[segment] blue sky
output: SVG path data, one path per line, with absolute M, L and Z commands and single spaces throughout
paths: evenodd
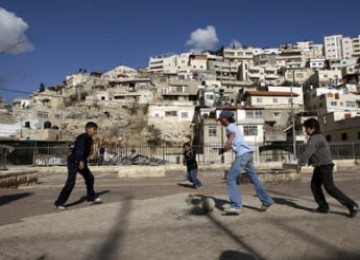
M 167 53 L 180 53 L 195 49 L 209 47 L 215 49 L 223 45 L 228 46 L 234 40 L 246 45 L 261 47 L 277 47 L 281 44 L 305 40 L 310 40 L 321 44 L 325 35 L 341 34 L 345 36 L 355 37 L 360 34 L 360 0 L 327 1 L 303 0 L 299 2 L 278 0 L 254 0 L 250 1 L 230 0 L 215 1 L 195 0 L 170 1 L 110 0 L 55 0 L 51 1 L 41 0 L 0 0 L 0 96 L 4 97 L 11 103 L 15 97 L 27 95 L 15 91 L 34 92 L 39 88 L 40 83 L 50 86 L 61 83 L 66 77 L 79 69 L 106 71 L 120 64 L 136 68 L 146 67 L 150 56 Z M 28 43 L 12 53 L 1 51 L 1 47 L 13 36 L 10 30 L 19 31 L 28 39 Z M 7 32 L 3 30 L 7 18 L 14 23 L 14 28 L 7 22 Z M 12 91 L 4 91 L 4 87 Z

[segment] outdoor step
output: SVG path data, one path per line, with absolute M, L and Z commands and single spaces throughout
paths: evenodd
M 36 170 L 32 169 L 13 169 L 11 170 L 1 170 L 0 173 L 0 188 L 16 188 L 21 185 L 27 185 L 31 183 L 36 183 L 38 180 L 38 173 Z

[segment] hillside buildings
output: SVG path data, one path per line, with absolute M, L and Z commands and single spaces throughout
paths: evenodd
M 167 54 L 150 57 L 147 68 L 137 70 L 121 65 L 105 72 L 80 70 L 71 75 L 66 76 L 64 81 L 57 86 L 42 89 L 25 98 L 15 99 L 11 110 L 14 121 L 1 125 L 0 137 L 4 139 L 23 140 L 42 140 L 55 141 L 72 139 L 72 133 L 80 131 L 86 121 L 93 120 L 99 122 L 104 136 L 111 136 L 117 146 L 123 142 L 138 144 L 147 140 L 150 131 L 155 133 L 161 144 L 180 144 L 188 140 L 197 146 L 210 145 L 218 148 L 224 140 L 224 132 L 215 119 L 221 109 L 231 109 L 236 115 L 236 122 L 243 132 L 249 144 L 258 147 L 278 147 L 282 144 L 290 148 L 294 141 L 291 132 L 295 130 L 295 142 L 302 143 L 306 140 L 302 132 L 301 121 L 310 116 L 317 117 L 321 123 L 325 134 L 330 142 L 360 142 L 360 87 L 359 83 L 360 51 L 360 35 L 353 38 L 341 35 L 324 36 L 323 43 L 317 44 L 311 41 L 302 41 L 273 48 L 239 47 L 225 47 L 217 52 Z M 135 125 L 135 138 L 126 129 Z M 284 156 L 282 151 L 270 155 L 277 158 Z

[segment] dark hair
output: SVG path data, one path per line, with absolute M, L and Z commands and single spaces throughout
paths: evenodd
M 85 126 L 85 129 L 96 128 L 97 130 L 98 126 L 96 123 L 92 122 L 87 122 Z
M 315 129 L 315 133 L 319 132 L 321 131 L 319 121 L 314 118 L 310 118 L 306 120 L 305 120 L 303 124 L 304 127 L 306 128 Z
M 227 118 L 230 123 L 235 123 L 235 121 L 234 117 L 231 117 Z
M 184 147 L 186 146 L 191 147 L 191 144 L 188 142 L 187 142 L 183 144 L 183 148 Z

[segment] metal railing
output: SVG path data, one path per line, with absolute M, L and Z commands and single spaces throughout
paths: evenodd
M 181 146 L 158 146 L 141 145 L 137 146 L 105 146 L 105 153 L 102 159 L 98 153 L 98 147 L 94 146 L 93 151 L 89 159 L 89 165 L 150 165 L 179 164 L 183 164 L 183 152 Z M 10 165 L 22 165 L 45 166 L 66 165 L 68 156 L 71 152 L 71 143 L 52 143 L 42 144 L 27 143 L 15 146 L 7 144 L 0 144 L 0 169 L 3 169 Z M 276 147 L 268 146 L 266 150 L 261 143 L 252 145 L 254 152 L 254 158 L 255 162 L 282 162 L 284 163 L 294 161 L 291 144 L 287 145 L 276 145 Z M 212 145 L 194 146 L 193 149 L 196 153 L 198 163 L 203 165 L 210 164 L 230 163 L 234 159 L 234 154 L 230 152 L 226 153 L 223 158 L 217 154 L 221 144 L 214 144 Z M 348 143 L 330 143 L 330 149 L 334 160 L 351 159 L 360 159 L 360 142 L 350 142 Z M 296 146 L 298 156 L 300 157 L 305 147 L 304 143 Z

